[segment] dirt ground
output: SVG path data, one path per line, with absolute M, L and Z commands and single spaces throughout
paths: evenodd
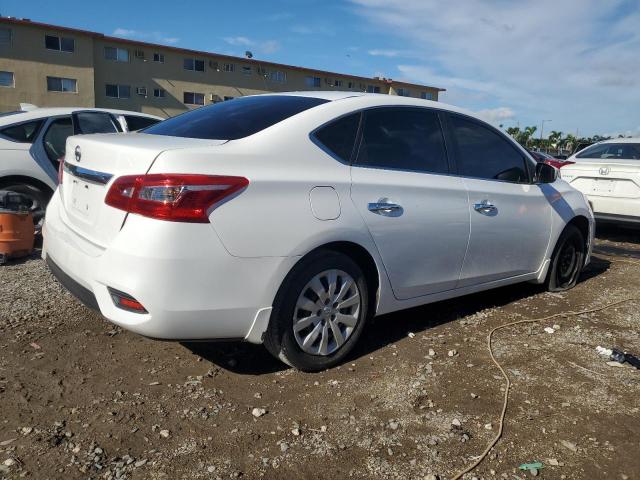
M 257 345 L 212 343 L 186 344 L 151 341 L 117 328 L 78 303 L 55 282 L 38 256 L 0 267 L 0 478 L 141 478 L 395 479 L 447 479 L 476 458 L 496 433 L 505 384 L 487 353 L 486 336 L 493 327 L 518 319 L 597 306 L 640 294 L 640 266 L 616 261 L 621 257 L 640 257 L 640 234 L 610 230 L 600 233 L 596 248 L 617 258 L 596 254 L 576 289 L 562 294 L 548 294 L 532 284 L 517 285 L 376 318 L 353 357 L 342 366 L 319 374 L 305 374 L 286 368 Z M 476 470 L 464 478 L 529 478 L 531 473 L 518 471 L 520 463 L 540 461 L 545 464 L 537 476 L 552 479 L 640 479 L 640 370 L 613 366 L 595 352 L 596 345 L 615 346 L 640 354 L 640 300 L 600 312 L 505 329 L 495 335 L 495 351 L 513 383 L 503 438 Z

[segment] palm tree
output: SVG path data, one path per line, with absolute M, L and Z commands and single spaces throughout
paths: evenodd
M 563 135 L 562 132 L 553 130 L 555 131 L 551 131 L 548 137 L 549 144 L 554 148 L 559 148 L 559 144 Z

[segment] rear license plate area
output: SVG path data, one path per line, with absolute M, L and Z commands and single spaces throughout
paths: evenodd
M 72 181 L 71 206 L 75 212 L 87 218 L 90 214 L 89 202 L 91 194 L 90 190 L 92 186 L 81 180 L 74 178 Z

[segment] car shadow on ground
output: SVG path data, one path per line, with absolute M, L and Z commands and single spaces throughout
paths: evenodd
M 522 283 L 477 293 L 376 317 L 367 327 L 354 351 L 345 359 L 344 364 L 369 355 L 407 336 L 409 332 L 418 334 L 439 325 L 460 319 L 489 308 L 501 307 L 526 297 L 544 292 L 544 286 L 527 283 Z M 238 374 L 249 375 L 258 375 L 278 372 L 289 368 L 277 359 L 270 355 L 263 346 L 239 342 L 198 342 L 181 344 L 195 354 L 219 367 Z M 594 255 L 590 266 L 581 274 L 580 283 L 601 274 L 608 270 L 611 262 L 604 258 Z
M 610 224 L 599 225 L 596 228 L 596 238 L 612 242 L 630 243 L 640 246 L 640 227 L 621 226 Z

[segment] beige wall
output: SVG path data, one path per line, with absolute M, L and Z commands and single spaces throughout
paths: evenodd
M 14 73 L 14 87 L 0 87 L 0 111 L 16 110 L 21 102 L 30 103 L 40 106 L 94 106 L 93 38 L 89 36 L 73 34 L 20 25 L 8 25 L 0 22 L 0 28 L 10 28 L 12 32 L 12 41 L 10 46 L 0 45 L 0 71 L 9 71 Z M 75 51 L 71 53 L 49 50 L 45 48 L 45 34 L 75 38 Z M 77 80 L 77 93 L 47 92 L 47 76 L 69 78 Z
M 343 75 L 336 75 L 293 67 L 269 65 L 258 61 L 239 58 L 230 59 L 212 54 L 196 54 L 165 47 L 107 38 L 88 32 L 69 32 L 39 25 L 26 25 L 0 21 L 0 28 L 10 28 L 14 32 L 11 46 L 0 46 L 0 71 L 14 71 L 15 86 L 11 88 L 0 87 L 0 111 L 15 110 L 21 101 L 42 106 L 91 106 L 139 111 L 164 116 L 172 116 L 194 107 L 183 104 L 184 92 L 204 93 L 206 105 L 227 98 L 267 92 L 307 90 L 366 91 L 368 86 L 379 86 L 380 93 L 397 94 L 397 88 L 408 88 L 412 97 L 420 97 L 422 92 L 430 92 L 437 101 L 438 89 L 407 85 L 382 79 L 367 79 Z M 77 79 L 78 93 L 47 92 L 46 76 L 52 76 Z M 69 53 L 45 49 L 45 34 L 75 38 L 75 52 Z M 106 96 L 106 84 L 129 85 L 131 98 L 111 98 Z M 126 62 L 105 60 L 106 46 L 127 49 L 130 59 Z M 204 59 L 205 72 L 184 70 L 184 58 Z M 275 71 L 285 72 L 286 80 L 283 84 L 272 81 L 269 75 Z M 306 76 L 320 77 L 320 87 L 309 87 L 305 81 Z M 155 88 L 165 89 L 165 98 L 153 97 Z M 154 53 L 164 54 L 164 63 L 153 62 Z M 234 72 L 223 71 L 226 63 L 234 63 Z M 137 94 L 137 87 L 147 87 L 147 96 Z M 144 59 L 135 57 L 136 49 L 144 52 Z M 244 66 L 252 68 L 248 76 L 242 71 Z M 266 78 L 259 70 L 266 72 Z

